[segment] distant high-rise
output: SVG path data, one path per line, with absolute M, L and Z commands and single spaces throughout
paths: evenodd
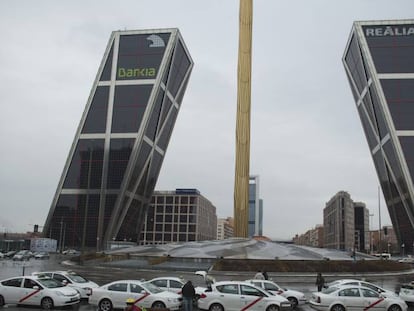
M 343 57 L 343 62 L 374 163 L 385 200 L 394 229 L 400 245 L 405 248 L 406 252 L 412 253 L 414 240 L 414 187 L 413 183 L 414 167 L 414 20 L 384 20 L 382 21 L 363 21 L 354 23 Z
M 118 240 L 138 242 L 145 214 L 148 208 L 189 78 L 193 63 L 178 29 L 162 29 L 160 30 L 126 31 L 116 31 L 112 33 L 94 83 L 64 168 L 44 227 L 43 234 L 58 240 L 58 248 L 67 247 L 95 247 L 99 249 L 105 247 L 105 242 Z
M 253 175 L 249 177 L 249 206 L 248 229 L 248 237 L 259 236 L 263 236 L 263 202 L 260 198 L 259 175 Z

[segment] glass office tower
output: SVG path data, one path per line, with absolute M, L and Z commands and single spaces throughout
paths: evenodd
M 414 165 L 414 20 L 392 20 L 390 21 L 363 21 L 354 23 L 343 58 L 343 62 L 366 137 L 393 226 L 400 245 L 409 253 L 413 253 L 414 231 L 414 187 L 413 183 Z
M 248 237 L 250 238 L 256 236 L 263 236 L 263 202 L 260 198 L 259 183 L 259 175 L 250 175 L 249 178 L 249 207 L 248 230 Z
M 118 240 L 138 242 L 146 209 L 150 203 L 153 192 L 193 65 L 191 58 L 178 29 L 162 29 L 160 30 L 128 31 L 116 31 L 112 33 L 78 128 L 43 230 L 44 235 L 58 240 L 58 248 L 75 247 L 103 249 L 108 241 Z

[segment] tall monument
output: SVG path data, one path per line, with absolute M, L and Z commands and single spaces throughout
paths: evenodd
M 251 79 L 251 61 L 252 39 L 252 13 L 253 7 L 252 0 L 240 0 L 239 27 L 238 75 L 237 115 L 236 128 L 236 155 L 235 176 L 234 199 L 234 236 L 247 238 L 248 234 L 249 181 L 250 142 Z

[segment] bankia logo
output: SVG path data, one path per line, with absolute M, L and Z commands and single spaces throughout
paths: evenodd
M 145 38 L 151 42 L 149 46 L 150 47 L 165 47 L 165 43 L 163 39 L 160 36 L 153 34 Z
M 364 27 L 364 32 L 366 37 L 376 37 L 397 36 L 413 36 L 414 34 L 414 25 L 390 25 L 386 26 L 370 26 Z

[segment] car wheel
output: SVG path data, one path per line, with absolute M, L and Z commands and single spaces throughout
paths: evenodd
M 332 307 L 330 310 L 331 311 L 345 311 L 345 310 L 344 306 L 343 306 L 339 304 L 333 306 Z
M 279 311 L 279 306 L 278 306 L 274 304 L 271 305 L 266 308 L 266 311 Z
M 388 311 L 402 311 L 402 309 L 399 305 L 393 304 L 395 305 L 391 305 L 388 309 Z
M 46 310 L 54 309 L 53 308 L 54 304 L 52 299 L 50 297 L 46 297 L 41 300 L 41 307 Z
M 111 311 L 113 308 L 112 302 L 108 299 L 104 299 L 100 301 L 98 305 L 98 310 L 103 311 Z
M 153 303 L 151 307 L 155 309 L 165 309 L 166 307 L 166 306 L 163 302 L 159 301 L 157 301 Z
M 0 306 L 4 306 L 5 302 L 4 297 L 0 295 Z
M 289 297 L 287 298 L 291 304 L 293 310 L 294 309 L 298 306 L 298 300 L 294 297 Z
M 224 311 L 224 309 L 222 305 L 217 303 L 212 304 L 209 308 L 209 311 Z

